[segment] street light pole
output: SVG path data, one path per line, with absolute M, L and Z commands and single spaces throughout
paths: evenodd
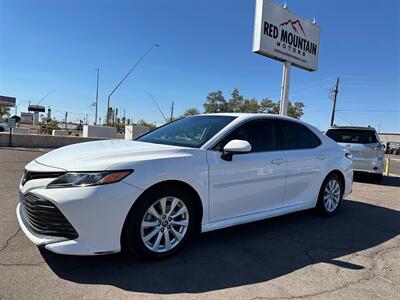
M 143 55 L 136 63 L 128 72 L 116 86 L 111 92 L 108 96 L 107 107 L 106 115 L 107 117 L 107 125 L 111 124 L 110 123 L 109 121 L 110 117 L 109 111 L 110 107 L 110 99 L 113 94 L 123 82 L 131 73 L 139 64 L 151 51 L 154 47 L 161 47 L 157 44 L 153 44 Z

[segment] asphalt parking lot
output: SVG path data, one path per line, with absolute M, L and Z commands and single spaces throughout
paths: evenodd
M 306 298 L 329 299 L 400 299 L 400 177 L 385 177 L 381 185 L 370 183 L 361 178 L 353 185 L 353 193 L 346 199 L 337 215 L 332 218 L 321 218 L 312 211 L 307 211 L 201 235 L 174 258 L 157 262 L 143 262 L 121 254 L 95 257 L 73 257 L 57 255 L 39 249 L 30 242 L 19 229 L 15 214 L 15 208 L 18 202 L 18 184 L 25 164 L 43 153 L 37 150 L 31 151 L 0 149 L 0 299 L 76 299 L 129 298 L 154 299 L 163 298 L 180 299 L 200 298 L 211 299 L 287 299 Z

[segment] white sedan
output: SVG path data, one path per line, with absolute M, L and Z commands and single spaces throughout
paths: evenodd
M 352 189 L 353 173 L 351 155 L 339 145 L 315 128 L 305 123 L 291 118 L 264 114 L 208 114 L 184 118 L 161 127 L 133 141 L 123 140 L 96 141 L 66 146 L 50 152 L 29 163 L 20 182 L 20 202 L 17 209 L 19 223 L 26 236 L 34 243 L 56 253 L 75 255 L 92 255 L 119 252 L 123 248 L 141 257 L 150 258 L 162 258 L 170 255 L 182 248 L 196 232 L 204 232 L 308 209 L 315 208 L 323 215 L 330 216 L 336 213 L 344 196 L 348 195 Z

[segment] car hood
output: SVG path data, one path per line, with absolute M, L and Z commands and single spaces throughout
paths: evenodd
M 141 142 L 126 140 L 105 140 L 101 141 L 87 142 L 67 146 L 54 150 L 37 158 L 36 162 L 42 165 L 68 171 L 98 171 L 112 169 L 114 165 L 124 165 L 129 166 L 129 164 L 138 161 L 160 159 L 173 156 L 180 150 L 185 149 L 181 147 Z

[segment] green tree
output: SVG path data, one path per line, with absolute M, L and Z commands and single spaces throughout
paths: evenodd
M 293 106 L 291 103 L 292 102 L 289 102 L 288 109 L 288 116 L 292 117 L 293 118 L 299 119 L 303 116 L 304 112 L 303 111 L 304 107 L 304 103 L 300 102 L 295 102 Z
M 194 108 L 190 108 L 188 109 L 184 112 L 183 116 L 189 116 L 196 115 L 200 114 L 200 111 L 198 109 Z
M 271 99 L 265 98 L 264 98 L 260 104 L 260 112 L 262 113 L 279 114 L 280 102 L 281 101 L 275 102 L 274 103 Z M 301 102 L 295 102 L 294 105 L 289 101 L 288 106 L 288 116 L 293 118 L 300 119 L 303 114 L 304 104 Z
M 149 123 L 144 120 L 140 119 L 140 121 L 139 119 L 136 125 L 140 126 L 144 126 L 148 127 L 152 130 L 156 128 L 157 126 L 153 123 Z
M 278 103 L 274 103 L 273 100 L 272 100 L 268 98 L 264 98 L 261 102 L 259 112 L 262 113 L 278 114 L 279 112 L 279 105 L 276 104 Z
M 260 106 L 258 102 L 255 98 L 251 99 L 245 99 L 243 108 L 242 108 L 241 112 L 248 113 L 258 113 L 260 109 Z
M 230 112 L 243 112 L 245 103 L 244 97 L 241 95 L 240 94 L 238 89 L 236 88 L 232 91 L 231 96 L 227 104 L 227 111 Z
M 15 119 L 15 122 L 18 123 L 19 123 L 21 119 L 22 118 L 16 115 L 13 116 L 9 118 L 11 119 Z
M 222 93 L 222 91 L 218 90 L 219 91 L 214 91 L 208 94 L 206 100 L 204 104 L 205 113 L 213 113 L 226 112 L 227 110 L 227 103 Z
M 4 117 L 8 117 L 10 113 L 10 107 L 5 104 L 1 104 L 0 102 L 0 120 Z

